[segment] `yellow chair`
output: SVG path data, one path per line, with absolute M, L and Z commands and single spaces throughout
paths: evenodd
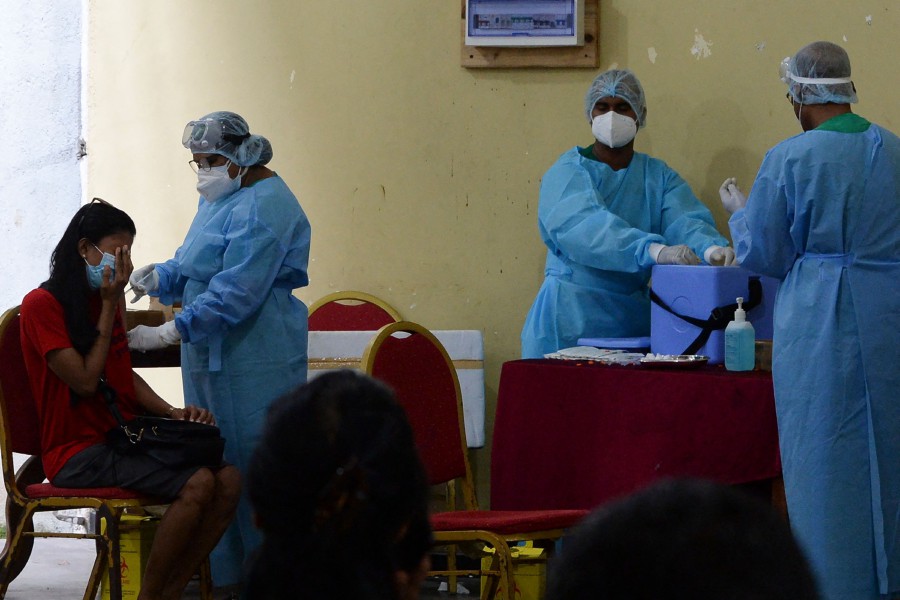
M 399 313 L 391 306 L 382 300 L 372 295 L 357 291 L 341 291 L 326 295 L 313 303 L 309 310 L 309 331 L 359 331 L 376 330 L 384 325 L 401 320 Z
M 5 597 L 8 586 L 21 572 L 31 555 L 35 538 L 65 537 L 95 540 L 97 555 L 84 593 L 83 600 L 95 600 L 105 568 L 109 576 L 111 600 L 122 600 L 119 541 L 119 520 L 127 510 L 166 502 L 121 488 L 96 488 L 78 489 L 58 488 L 46 482 L 40 455 L 40 426 L 36 408 L 27 376 L 20 343 L 19 306 L 6 311 L 0 318 L 0 456 L 5 487 L 8 495 L 6 510 L 7 530 L 6 544 L 0 555 L 0 600 Z M 34 532 L 33 517 L 36 512 L 88 508 L 97 510 L 97 523 L 105 523 L 98 533 Z M 208 559 L 200 568 L 201 597 L 205 600 L 212 600 L 212 588 Z M 24 464 L 15 472 L 13 452 L 29 455 Z
M 508 511 L 486 511 L 478 509 L 467 451 L 461 395 L 456 372 L 446 351 L 433 334 L 419 324 L 401 321 L 382 327 L 370 342 L 363 355 L 361 367 L 368 374 L 388 384 L 407 413 L 431 485 L 447 484 L 449 510 L 431 515 L 431 522 L 436 542 L 448 548 L 448 570 L 432 571 L 430 575 L 449 576 L 450 591 L 455 591 L 457 576 L 476 575 L 489 578 L 481 597 L 494 598 L 499 590 L 516 590 L 509 544 L 530 540 L 548 543 L 560 538 L 566 529 L 578 523 L 589 512 L 584 510 Z M 489 568 L 467 569 L 456 568 L 456 544 L 470 542 L 491 546 L 495 551 Z M 456 486 L 461 490 L 462 510 L 456 510 Z M 505 596 L 512 600 L 512 593 Z

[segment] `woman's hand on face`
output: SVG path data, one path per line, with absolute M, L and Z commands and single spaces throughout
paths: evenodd
M 124 292 L 125 286 L 128 284 L 130 275 L 133 270 L 129 246 L 126 245 L 115 249 L 115 273 L 111 275 L 111 271 L 108 267 L 104 267 L 102 283 L 100 288 L 101 296 L 104 300 L 118 301 Z

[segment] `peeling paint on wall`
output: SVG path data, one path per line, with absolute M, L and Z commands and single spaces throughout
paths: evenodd
M 756 44 L 756 50 L 761 52 L 762 51 L 765 49 L 766 45 L 766 43 L 764 42 L 760 42 Z
M 657 56 L 657 52 L 654 47 L 649 47 L 648 50 L 648 57 L 651 63 L 655 64 Z
M 694 39 L 694 43 L 690 50 L 691 54 L 697 58 L 697 60 L 711 56 L 711 47 L 713 43 L 704 39 L 703 35 L 695 28 Z
M 865 21 L 868 27 L 872 25 L 872 19 L 873 21 L 872 15 L 868 15 L 865 17 Z

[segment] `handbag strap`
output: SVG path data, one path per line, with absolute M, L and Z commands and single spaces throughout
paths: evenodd
M 117 393 L 113 387 L 109 385 L 104 376 L 101 377 L 98 383 L 98 390 L 104 398 L 107 407 L 114 417 L 119 425 L 123 427 L 127 424 L 126 423 L 116 403 Z
M 720 306 L 712 309 L 708 318 L 704 320 L 678 313 L 666 304 L 651 288 L 650 297 L 652 301 L 668 312 L 694 326 L 700 328 L 700 332 L 694 340 L 682 353 L 688 355 L 694 354 L 705 345 L 713 331 L 724 329 L 733 318 L 738 305 L 736 303 Z M 747 312 L 762 303 L 762 286 L 759 277 L 748 277 L 748 300 L 742 305 Z
M 129 427 L 121 413 L 115 401 L 117 397 L 117 393 L 113 387 L 109 385 L 104 376 L 101 377 L 98 384 L 98 390 L 104 398 L 107 407 L 116 420 L 119 426 L 125 434 L 130 443 L 135 444 L 141 439 L 142 432 L 134 433 Z

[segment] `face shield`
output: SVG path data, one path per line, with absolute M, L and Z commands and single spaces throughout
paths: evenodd
M 206 119 L 208 120 L 191 121 L 185 127 L 182 138 L 182 145 L 195 153 L 213 153 L 217 147 L 221 145 L 224 135 L 221 125 L 218 120 Z
M 218 153 L 234 160 L 233 154 L 243 141 L 250 137 L 249 133 L 241 135 L 226 132 L 223 128 L 221 121 L 214 119 L 203 119 L 189 122 L 185 127 L 182 138 L 182 145 L 193 153 Z

